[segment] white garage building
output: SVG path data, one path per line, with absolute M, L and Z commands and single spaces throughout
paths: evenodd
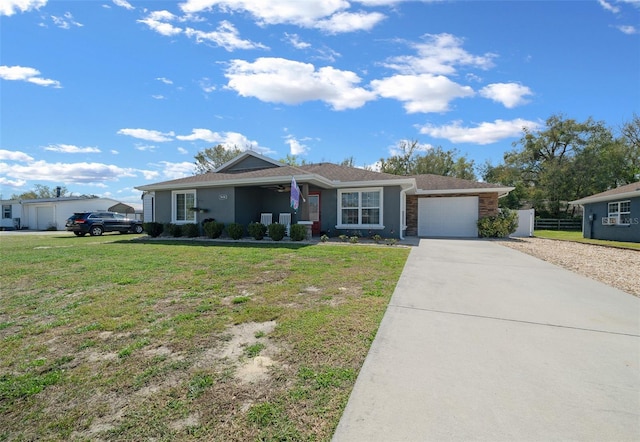
M 134 205 L 124 204 L 114 199 L 106 198 L 64 197 L 52 198 L 21 200 L 5 200 L 1 201 L 2 211 L 2 217 L 0 221 L 0 228 L 5 229 L 56 230 L 64 230 L 66 221 L 74 212 L 95 211 L 112 211 L 124 213 L 131 217 L 135 216 L 136 212 L 141 212 L 141 205 L 137 209 Z

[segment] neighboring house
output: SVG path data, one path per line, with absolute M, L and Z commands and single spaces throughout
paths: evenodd
M 133 207 L 108 198 L 65 197 L 33 199 L 23 200 L 1 200 L 2 214 L 0 229 L 64 230 L 66 221 L 74 212 L 95 211 L 112 211 L 129 214 L 132 218 L 135 211 Z
M 384 237 L 402 238 L 406 235 L 442 237 L 477 237 L 477 221 L 480 216 L 497 214 L 498 198 L 507 194 L 514 188 L 434 175 L 400 176 L 326 163 L 297 166 L 289 166 L 251 151 L 247 151 L 212 172 L 138 187 L 143 193 L 144 220 L 180 224 L 199 222 L 211 218 L 226 224 L 236 222 L 244 225 L 270 218 L 278 223 L 281 214 L 292 216 L 291 223 L 311 221 L 313 234 L 360 234 L 366 236 L 378 234 Z M 295 212 L 290 208 L 290 194 L 292 178 L 296 181 L 302 196 L 299 209 Z
M 577 200 L 570 203 L 583 205 L 583 237 L 586 238 L 621 241 L 640 242 L 640 181 Z

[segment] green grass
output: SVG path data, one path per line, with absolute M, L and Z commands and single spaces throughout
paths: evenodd
M 583 238 L 582 232 L 576 231 L 566 231 L 544 230 L 537 230 L 533 233 L 535 237 L 569 241 L 613 247 L 629 249 L 640 250 L 640 243 L 614 241 L 593 239 Z
M 182 241 L 141 241 L 132 236 L 109 235 L 79 238 L 62 234 L 50 236 L 2 236 L 0 242 L 0 440 L 273 440 L 329 440 L 337 424 L 406 259 L 409 249 L 396 247 L 283 244 L 218 244 Z M 271 361 L 259 381 L 247 381 L 243 376 L 259 354 L 262 361 Z M 244 336 L 233 335 L 244 327 L 248 330 Z

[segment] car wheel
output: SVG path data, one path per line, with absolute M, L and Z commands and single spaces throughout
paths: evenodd
M 73 231 L 75 232 L 73 232 L 75 236 L 81 236 L 81 232 Z
M 90 230 L 90 235 L 93 236 L 101 236 L 103 232 L 103 228 L 100 226 L 92 226 Z
M 138 224 L 139 225 L 135 225 L 133 229 L 134 233 L 139 234 L 141 234 L 143 231 L 143 226 Z

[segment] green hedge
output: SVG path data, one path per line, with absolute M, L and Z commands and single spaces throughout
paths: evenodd
M 501 209 L 501 212 L 495 216 L 486 216 L 479 219 L 477 223 L 479 234 L 480 237 L 503 238 L 515 232 L 518 226 L 518 216 L 517 212 L 506 209 Z

